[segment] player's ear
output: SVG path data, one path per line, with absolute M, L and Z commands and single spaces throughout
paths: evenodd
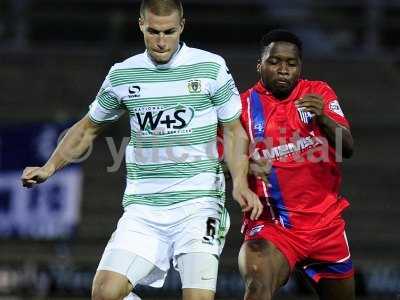
M 184 19 L 186 18 L 182 18 L 180 22 L 180 33 L 182 33 L 184 29 L 186 20 Z
M 138 21 L 139 27 L 142 33 L 144 33 L 144 21 L 143 17 L 139 17 Z
M 261 73 L 261 59 L 258 59 L 256 67 L 257 72 L 260 73 Z

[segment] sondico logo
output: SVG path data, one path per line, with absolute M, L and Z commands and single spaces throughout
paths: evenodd
M 194 114 L 194 110 L 193 108 L 180 105 L 168 108 L 156 107 L 137 109 L 135 114 L 141 131 L 150 131 L 154 134 L 155 133 L 163 134 L 168 133 L 174 133 L 179 132 L 187 127 L 193 118 Z
M 128 90 L 129 94 L 129 98 L 133 98 L 140 97 L 141 87 L 136 85 L 132 85 L 130 86 L 129 86 Z

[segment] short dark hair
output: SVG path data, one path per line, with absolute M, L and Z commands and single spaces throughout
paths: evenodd
M 169 15 L 174 12 L 173 11 L 177 10 L 181 18 L 183 18 L 183 6 L 181 0 L 142 0 L 140 8 L 140 16 L 143 18 L 146 10 L 149 10 L 155 14 L 161 16 L 165 16 Z
M 302 42 L 298 36 L 291 32 L 287 30 L 281 29 L 277 29 L 270 31 L 262 37 L 261 42 L 261 55 L 263 55 L 265 48 L 269 46 L 272 42 L 286 42 L 291 43 L 297 46 L 299 53 L 300 58 L 302 58 L 303 47 L 302 46 Z

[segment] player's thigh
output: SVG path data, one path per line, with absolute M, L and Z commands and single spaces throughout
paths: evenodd
M 97 272 L 94 279 L 92 292 L 93 298 L 97 300 L 111 299 L 119 299 L 127 295 L 132 290 L 135 285 L 148 276 L 156 269 L 156 266 L 152 263 L 144 258 L 124 249 L 112 249 L 106 248 L 100 261 Z
M 279 287 L 281 287 L 287 280 L 290 274 L 290 267 L 285 257 L 271 242 L 261 239 L 257 240 L 245 241 L 240 249 L 239 258 L 239 268 L 245 282 L 246 290 L 246 294 L 258 295 L 263 298 L 267 296 L 271 297 Z
M 354 277 L 344 279 L 321 279 L 315 286 L 320 299 L 323 300 L 355 300 L 355 286 Z
M 92 300 L 106 300 L 120 299 L 126 296 L 132 290 L 132 286 L 129 281 L 127 277 L 119 273 L 111 271 L 103 270 L 98 270 L 95 275 L 93 282 L 92 289 Z
M 179 273 L 181 278 L 183 295 L 183 300 L 213 300 L 216 288 L 218 271 L 218 259 L 216 256 L 209 253 L 204 253 L 198 252 L 196 253 L 188 253 L 179 255 L 176 259 Z

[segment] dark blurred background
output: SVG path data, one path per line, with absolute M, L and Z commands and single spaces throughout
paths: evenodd
M 115 172 L 106 171 L 114 163 L 106 137 L 115 137 L 114 144 L 119 150 L 124 136 L 129 136 L 127 117 L 112 126 L 96 141 L 94 149 L 81 167 L 73 166 L 46 190 L 25 192 L 18 186 L 23 165 L 43 162 L 51 151 L 60 132 L 85 114 L 111 65 L 145 49 L 137 23 L 139 1 L 129 0 L 0 0 L 0 175 L 0 299 L 88 299 L 92 277 L 105 245 L 122 211 L 120 204 L 125 182 L 124 164 Z M 239 89 L 243 92 L 258 79 L 255 70 L 261 36 L 270 29 L 283 28 L 292 30 L 301 37 L 305 45 L 304 76 L 309 79 L 326 80 L 336 91 L 351 125 L 356 144 L 355 156 L 344 163 L 343 193 L 350 199 L 352 206 L 346 214 L 348 235 L 356 271 L 358 299 L 400 299 L 400 204 L 397 196 L 400 176 L 399 135 L 400 98 L 397 89 L 400 83 L 400 1 L 378 0 L 247 0 L 184 0 L 187 23 L 182 39 L 190 46 L 202 48 L 223 55 L 231 68 Z M 221 265 L 217 299 L 241 299 L 243 288 L 237 268 L 237 255 L 241 242 L 239 209 L 229 196 L 227 203 L 231 213 L 232 224 Z M 179 299 L 179 281 L 173 272 L 162 291 L 141 288 L 140 293 L 147 299 Z M 316 299 L 296 273 L 277 299 Z M 39 148 L 42 156 L 34 158 L 32 154 Z M 23 230 L 20 223 L 8 226 L 17 219 L 21 219 Z M 67 221 L 61 224 L 61 214 Z

